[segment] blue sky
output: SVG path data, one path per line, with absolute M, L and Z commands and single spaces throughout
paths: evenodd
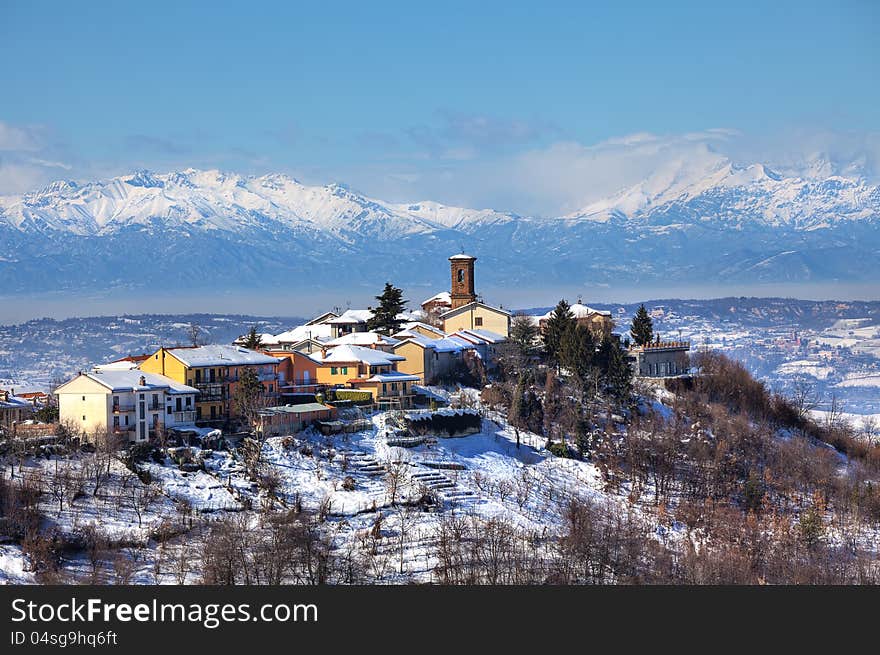
M 392 200 L 434 199 L 537 213 L 557 212 L 588 197 L 573 192 L 591 182 L 564 174 L 573 168 L 590 178 L 589 159 L 602 169 L 607 145 L 664 143 L 674 157 L 695 142 L 744 158 L 786 160 L 817 149 L 849 158 L 867 150 L 871 163 L 877 157 L 880 126 L 880 3 L 870 1 L 828 2 L 616 2 L 604 6 L 578 2 L 383 3 L 201 3 L 9 2 L 0 3 L 0 193 L 18 192 L 53 178 L 107 176 L 139 168 L 217 167 L 251 173 L 282 170 L 314 184 L 340 180 L 366 192 Z M 544 193 L 522 191 L 536 167 L 551 178 Z M 628 181 L 610 175 L 594 183 L 598 196 Z

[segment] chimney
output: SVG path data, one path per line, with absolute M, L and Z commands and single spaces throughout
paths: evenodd
M 321 348 L 321 355 L 322 359 L 326 358 L 327 354 L 327 348 L 323 346 Z
M 139 379 L 139 386 L 144 387 L 146 386 L 146 381 L 145 376 L 141 375 Z

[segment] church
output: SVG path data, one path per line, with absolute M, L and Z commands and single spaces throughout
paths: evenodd
M 424 302 L 421 307 L 427 314 L 435 314 L 441 323 L 443 331 L 449 334 L 465 330 L 487 331 L 506 338 L 509 334 L 511 315 L 507 310 L 486 304 L 479 299 L 475 291 L 475 265 L 477 258 L 468 254 L 460 253 L 449 257 L 451 278 L 450 291 L 435 295 Z

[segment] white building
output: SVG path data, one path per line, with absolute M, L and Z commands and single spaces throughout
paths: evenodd
M 198 390 L 161 375 L 125 368 L 100 367 L 90 372 L 81 373 L 55 390 L 59 405 L 59 421 L 87 436 L 109 434 L 125 438 L 129 441 L 145 441 L 160 429 L 166 430 L 185 425 L 193 425 L 196 418 L 196 399 Z

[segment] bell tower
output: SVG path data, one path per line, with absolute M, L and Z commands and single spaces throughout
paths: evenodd
M 474 289 L 474 265 L 477 258 L 463 253 L 450 256 L 449 260 L 451 264 L 451 298 L 452 310 L 475 301 L 476 297 Z

